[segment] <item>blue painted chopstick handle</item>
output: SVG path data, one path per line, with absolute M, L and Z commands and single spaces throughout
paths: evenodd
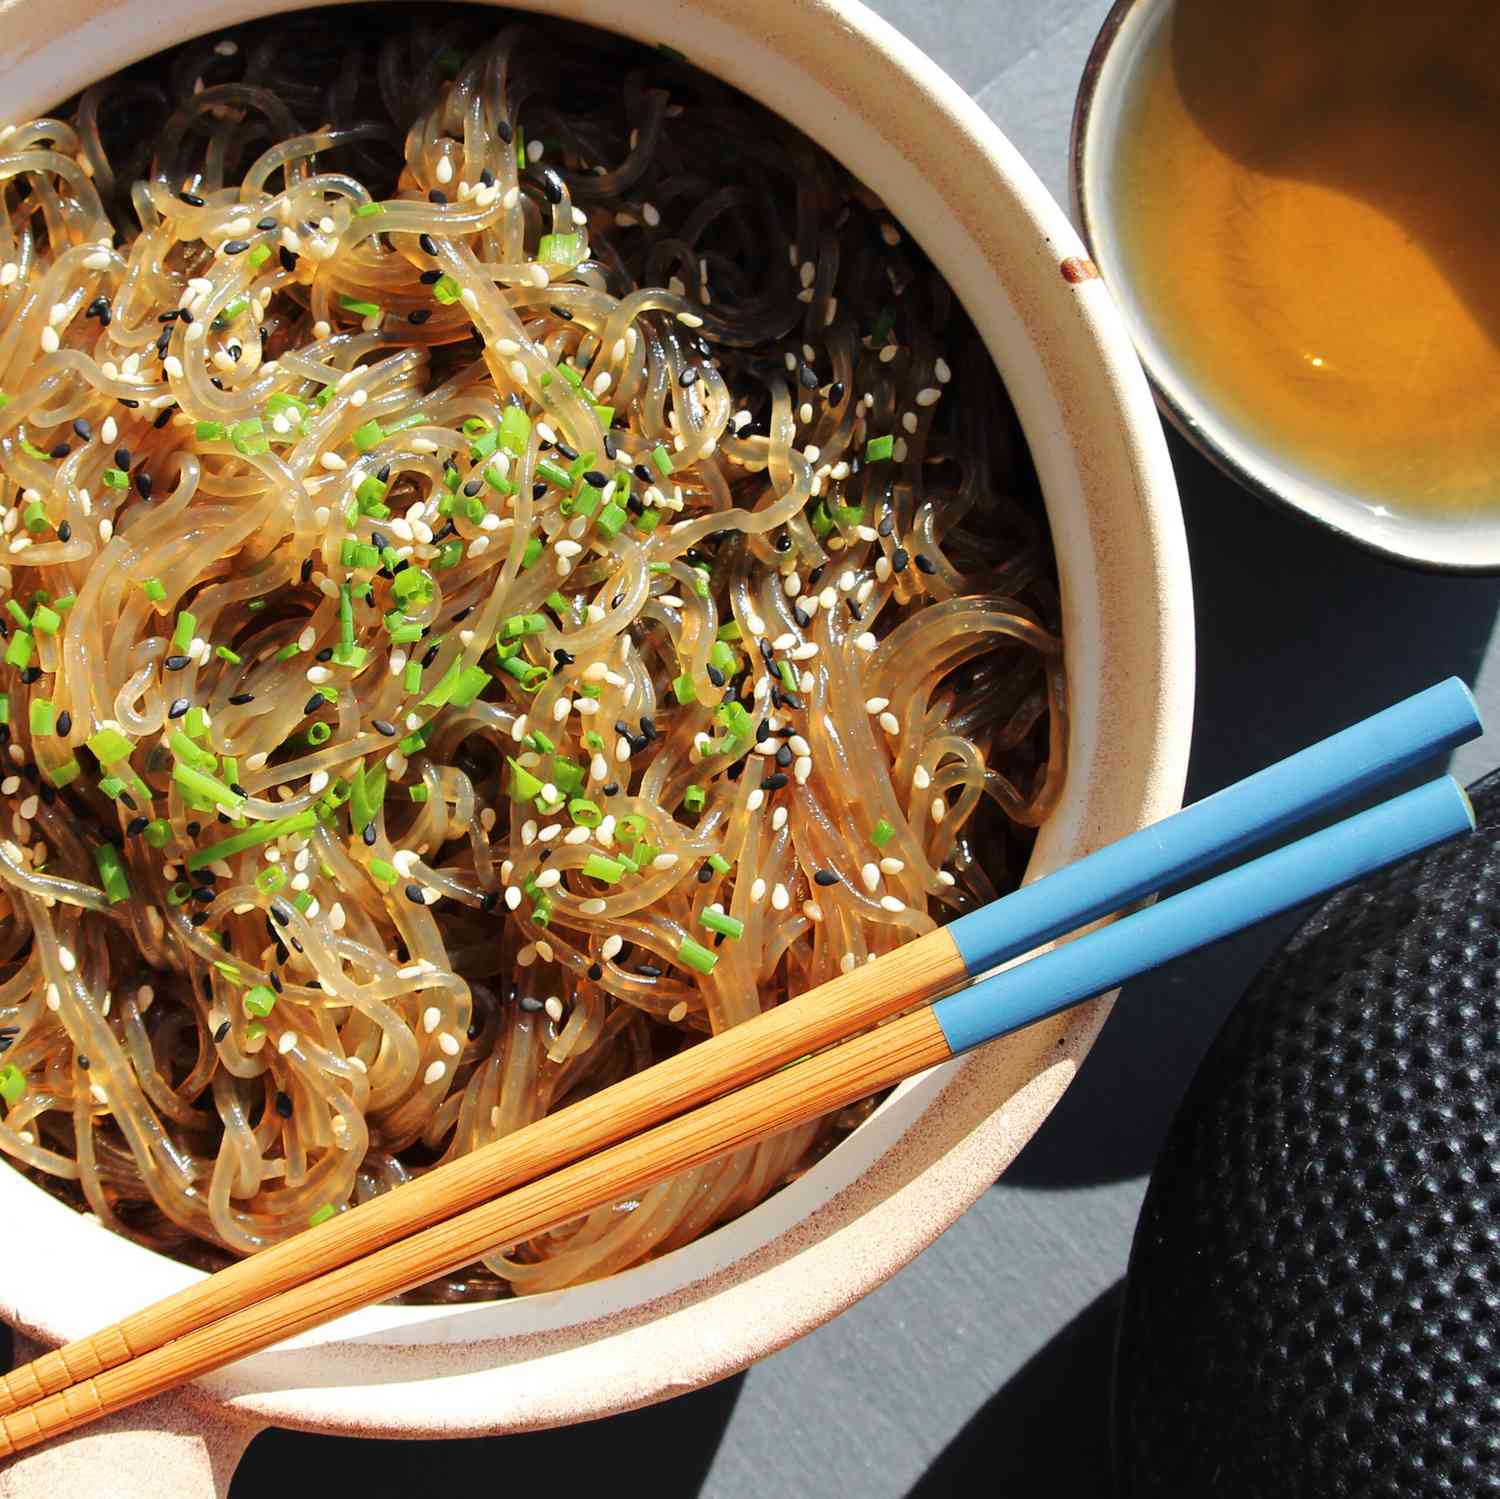
M 1473 812 L 1466 794 L 1451 777 L 1444 777 L 1313 834 L 938 1001 L 932 1010 L 955 1054 L 1008 1033 L 1118 986 L 1129 978 L 1333 890 L 1474 826 Z
M 1015 892 L 951 923 L 948 928 L 971 976 L 976 975 L 1094 919 L 1114 911 L 1386 781 L 1430 757 L 1475 737 L 1483 727 L 1472 695 L 1464 682 L 1452 677 Z

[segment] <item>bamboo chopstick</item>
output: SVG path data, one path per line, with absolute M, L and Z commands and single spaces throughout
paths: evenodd
M 1318 896 L 1473 826 L 1473 812 L 1461 787 L 1446 776 L 964 990 L 768 1076 L 638 1135 L 337 1269 L 187 1332 L 178 1338 L 0 1418 L 0 1456 L 20 1451 L 355 1309 L 468 1263 L 494 1246 L 534 1235 L 694 1166 L 876 1092 L 940 1061 L 1052 1014 L 1179 955 Z
M 966 980 L 1177 880 L 1259 838 L 1265 838 L 1479 733 L 1480 723 L 1471 694 L 1455 677 L 1404 700 L 1136 834 L 730 1031 L 386 1194 L 190 1286 L 107 1329 L 47 1354 L 0 1379 L 0 1416 L 145 1353 L 210 1321 L 283 1291 L 569 1163 L 957 986 Z

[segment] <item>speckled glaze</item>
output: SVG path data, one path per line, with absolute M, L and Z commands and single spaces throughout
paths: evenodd
M 264 1423 L 364 1436 L 454 1436 L 513 1431 L 571 1422 L 655 1402 L 730 1374 L 825 1322 L 921 1252 L 1001 1173 L 1067 1087 L 1108 1011 L 1104 1000 L 904 1084 L 868 1122 L 799 1181 L 738 1221 L 663 1259 L 591 1286 L 488 1306 L 372 1308 L 230 1368 L 113 1426 L 0 1468 L 0 1495 L 221 1493 L 239 1446 Z M 644 7 L 619 0 L 530 5 L 652 41 L 666 40 L 802 127 L 880 193 L 927 250 L 970 311 L 1003 371 L 1040 473 L 1060 563 L 1071 696 L 1070 775 L 1065 799 L 1037 842 L 1032 878 L 1175 809 L 1180 802 L 1190 733 L 1194 660 L 1189 571 L 1174 483 L 1152 398 L 1107 294 L 1061 211 L 990 121 L 924 56 L 861 5 L 830 0 L 695 0 Z M 8 1171 L 0 1169 L 0 1314 L 29 1337 L 49 1344 L 80 1335 L 186 1282 L 195 1273 L 109 1234 Z M 0 94 L 6 119 L 26 119 L 93 78 L 170 42 L 283 7 L 234 0 L 13 0 L 0 4 Z M 160 1444 L 154 1460 L 140 1463 L 143 1426 Z

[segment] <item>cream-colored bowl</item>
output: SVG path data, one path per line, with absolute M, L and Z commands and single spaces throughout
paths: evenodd
M 879 192 L 948 278 L 989 344 L 1018 410 L 1041 478 L 1060 564 L 1071 702 L 1067 795 L 1037 842 L 1033 877 L 1176 809 L 1183 787 L 1190 731 L 1194 661 L 1189 570 L 1174 482 L 1152 398 L 1120 321 L 1061 210 L 980 109 L 921 53 L 861 5 L 830 0 L 660 0 L 651 7 L 620 0 L 541 1 L 532 7 L 672 45 L 799 125 Z M 223 1489 L 243 1442 L 265 1423 L 368 1436 L 474 1435 L 572 1422 L 658 1400 L 732 1373 L 822 1323 L 892 1274 L 941 1233 L 1004 1169 L 1067 1087 L 1107 1012 L 1101 1001 L 904 1085 L 870 1120 L 800 1180 L 733 1224 L 650 1264 L 585 1288 L 482 1306 L 373 1308 L 0 1470 L 0 1494 L 194 1495 Z M 81 1335 L 189 1281 L 194 1272 L 113 1236 L 6 1169 L 0 1169 L 0 1314 L 26 1336 L 49 1343 Z M 98 76 L 170 43 L 283 7 L 244 0 L 11 0 L 0 12 L 0 108 L 7 119 L 28 119 Z

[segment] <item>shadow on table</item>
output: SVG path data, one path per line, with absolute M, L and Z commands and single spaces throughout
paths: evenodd
M 951 1496 L 1040 1494 L 1102 1498 L 1109 1493 L 1112 1468 L 1109 1410 L 1115 1344 L 1124 1292 L 1123 1280 L 1105 1292 L 1062 1329 L 983 1405 L 908 1492 L 907 1499 L 947 1499 Z
M 1186 798 L 1192 801 L 1449 674 L 1474 682 L 1500 606 L 1500 579 L 1428 575 L 1397 568 L 1243 491 L 1173 435 L 1171 449 L 1184 500 L 1197 606 L 1198 686 L 1195 737 Z M 1224 1017 L 1256 971 L 1298 924 L 1295 913 L 1130 984 L 1084 1066 L 1083 1085 L 1071 1089 L 1006 1175 L 1007 1185 L 1062 1188 L 1147 1175 L 1178 1100 Z M 1500 762 L 1500 736 L 1494 737 L 1488 762 Z
M 567 1495 L 595 1486 L 602 1492 L 622 1492 L 632 1476 L 648 1485 L 654 1499 L 688 1499 L 699 1494 L 741 1391 L 742 1375 L 665 1403 L 579 1426 L 512 1436 L 468 1440 L 358 1441 L 278 1430 L 266 1431 L 251 1443 L 231 1483 L 228 1499 L 263 1499 L 271 1494 L 356 1494 L 361 1499 L 421 1499 L 440 1494 L 513 1494 L 528 1491 Z

